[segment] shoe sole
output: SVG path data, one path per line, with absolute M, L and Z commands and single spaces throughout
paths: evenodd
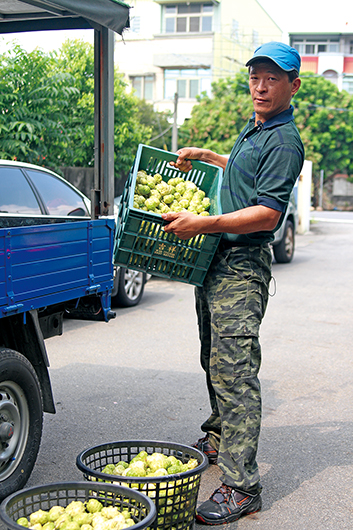
M 258 502 L 258 506 L 253 507 L 250 512 L 241 512 L 237 514 L 229 514 L 229 516 L 225 516 L 216 521 L 214 519 L 210 520 L 201 516 L 196 513 L 195 517 L 197 521 L 202 524 L 210 525 L 215 526 L 229 523 L 234 522 L 244 516 L 250 515 L 261 511 L 262 506 L 262 502 L 261 497 Z

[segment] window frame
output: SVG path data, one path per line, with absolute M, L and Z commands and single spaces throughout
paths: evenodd
M 171 35 L 189 34 L 187 33 L 198 34 L 210 33 L 213 31 L 214 15 L 214 2 L 209 0 L 207 1 L 189 2 L 178 2 L 163 4 L 163 34 Z M 198 30 L 191 30 L 191 24 L 195 22 L 191 19 L 199 18 Z M 211 19 L 211 29 L 203 30 L 204 24 L 204 19 Z M 185 25 L 179 27 L 186 28 L 178 31 L 178 19 L 180 24 L 185 18 Z M 192 12 L 192 7 L 198 5 L 200 6 L 200 11 L 196 12 Z M 187 8 L 185 13 L 178 12 L 180 6 Z M 175 11 L 169 14 L 167 10 L 175 9 Z M 205 7 L 210 9 L 204 9 Z
M 44 171 L 39 168 L 23 168 L 26 178 L 30 183 L 31 186 L 39 197 L 46 216 L 52 218 L 66 218 L 70 217 L 70 212 L 77 211 L 80 207 L 85 212 L 84 216 L 77 214 L 78 217 L 90 217 L 90 212 L 88 208 L 83 195 L 74 187 L 70 185 L 70 183 L 62 179 L 57 175 Z M 68 196 L 76 197 L 76 204 L 71 204 L 67 203 L 69 206 L 69 212 L 65 213 L 52 211 L 48 204 L 48 197 L 45 196 L 45 189 L 41 188 L 41 187 L 36 180 L 36 175 L 41 175 L 48 182 L 53 178 L 52 182 L 56 182 L 58 186 L 65 190 L 63 195 L 59 196 L 65 199 Z M 59 195 L 55 195 L 56 199 Z
M 133 89 L 136 91 L 136 89 L 134 85 L 134 80 L 137 79 L 141 79 L 141 96 L 137 94 L 135 94 L 139 99 L 149 101 L 153 101 L 155 76 L 153 75 L 155 74 L 143 74 L 139 75 L 130 75 L 129 77 L 130 83 Z M 146 81 L 147 79 L 151 81 L 152 87 L 152 91 L 151 98 L 146 98 Z
M 299 39 L 292 38 L 292 46 L 298 51 L 300 55 L 314 55 L 336 53 L 341 53 L 340 47 L 340 39 L 338 38 L 317 39 L 311 38 L 297 38 Z M 336 47 L 337 45 L 337 50 L 332 50 L 332 47 Z M 320 47 L 325 47 L 325 49 L 319 50 Z M 310 51 L 310 47 L 312 47 L 312 51 Z
M 196 97 L 200 95 L 204 90 L 202 90 L 202 82 L 209 82 L 209 87 L 206 91 L 211 92 L 212 73 L 211 68 L 194 68 L 190 69 L 184 68 L 164 68 L 164 100 L 172 100 L 176 91 L 180 100 L 196 100 Z M 197 80 L 198 84 L 198 89 L 196 95 L 191 95 L 191 92 L 196 93 L 192 86 Z M 167 93 L 167 82 L 170 86 L 174 83 L 173 93 Z M 179 92 L 183 84 L 186 87 L 185 94 Z M 207 72 L 207 75 L 202 75 L 203 72 Z

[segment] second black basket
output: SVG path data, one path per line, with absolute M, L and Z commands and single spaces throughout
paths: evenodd
M 196 449 L 185 445 L 169 442 L 147 441 L 122 441 L 102 444 L 83 451 L 78 456 L 76 462 L 78 468 L 83 472 L 84 478 L 90 481 L 106 481 L 116 484 L 121 484 L 134 488 L 150 497 L 155 503 L 157 514 L 155 522 L 149 528 L 161 530 L 171 529 L 180 530 L 188 530 L 193 526 L 201 477 L 201 473 L 208 467 L 208 459 L 203 453 Z M 154 453 L 162 453 L 168 456 L 173 455 L 184 463 L 188 462 L 192 457 L 198 460 L 198 466 L 191 470 L 177 474 L 155 477 L 132 477 L 111 475 L 101 472 L 109 464 L 116 464 L 120 461 L 130 462 L 137 455 L 144 450 L 150 455 Z
M 91 499 L 99 500 L 104 506 L 115 506 L 121 511 L 129 511 L 135 524 L 129 527 L 133 530 L 141 530 L 151 525 L 156 517 L 156 509 L 154 503 L 145 495 L 135 490 L 125 487 L 104 483 L 72 482 L 65 482 L 43 485 L 21 490 L 12 494 L 3 501 L 0 506 L 0 517 L 8 530 L 24 530 L 24 527 L 15 522 L 20 518 L 29 518 L 30 514 L 39 510 L 48 511 L 55 506 L 67 507 L 73 501 L 87 502 Z

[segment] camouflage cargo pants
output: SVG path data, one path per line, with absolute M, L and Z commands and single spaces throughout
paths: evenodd
M 258 377 L 261 361 L 261 350 L 259 342 L 259 329 L 267 306 L 272 258 L 269 246 L 259 247 L 239 247 L 239 248 L 217 252 L 205 280 L 203 287 L 196 287 L 195 296 L 201 346 L 201 364 L 206 373 L 206 378 L 212 412 L 210 416 L 200 428 L 205 432 L 209 432 L 212 445 L 218 449 L 218 464 L 223 473 L 221 478 L 222 482 L 245 491 L 260 491 L 259 473 L 256 461 L 261 419 L 261 391 Z

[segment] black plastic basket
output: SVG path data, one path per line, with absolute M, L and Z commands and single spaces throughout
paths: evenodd
M 155 503 L 157 514 L 156 520 L 150 525 L 151 529 L 163 530 L 172 528 L 176 530 L 189 530 L 193 525 L 201 477 L 201 473 L 208 467 L 208 459 L 203 453 L 196 449 L 188 446 L 169 442 L 149 441 L 142 441 L 122 441 L 103 444 L 83 451 L 78 456 L 76 462 L 77 466 L 83 473 L 85 479 L 91 481 L 108 481 L 115 484 L 124 484 L 149 496 Z M 145 451 L 149 454 L 160 452 L 168 456 L 172 455 L 185 463 L 191 458 L 197 459 L 199 465 L 192 470 L 177 474 L 158 477 L 131 477 L 111 475 L 101 472 L 107 464 L 116 464 L 120 461 L 130 462 L 141 451 Z
M 59 505 L 65 507 L 72 501 L 80 501 L 85 502 L 93 498 L 98 500 L 105 506 L 115 506 L 120 510 L 129 510 L 136 524 L 130 527 L 134 530 L 139 530 L 149 527 L 156 518 L 156 509 L 154 504 L 147 496 L 140 492 L 130 488 L 106 483 L 69 482 L 48 484 L 21 490 L 7 497 L 0 505 L 0 517 L 8 530 L 24 530 L 23 526 L 18 525 L 16 521 L 21 517 L 28 517 L 33 512 L 40 510 L 49 511 L 52 506 Z

